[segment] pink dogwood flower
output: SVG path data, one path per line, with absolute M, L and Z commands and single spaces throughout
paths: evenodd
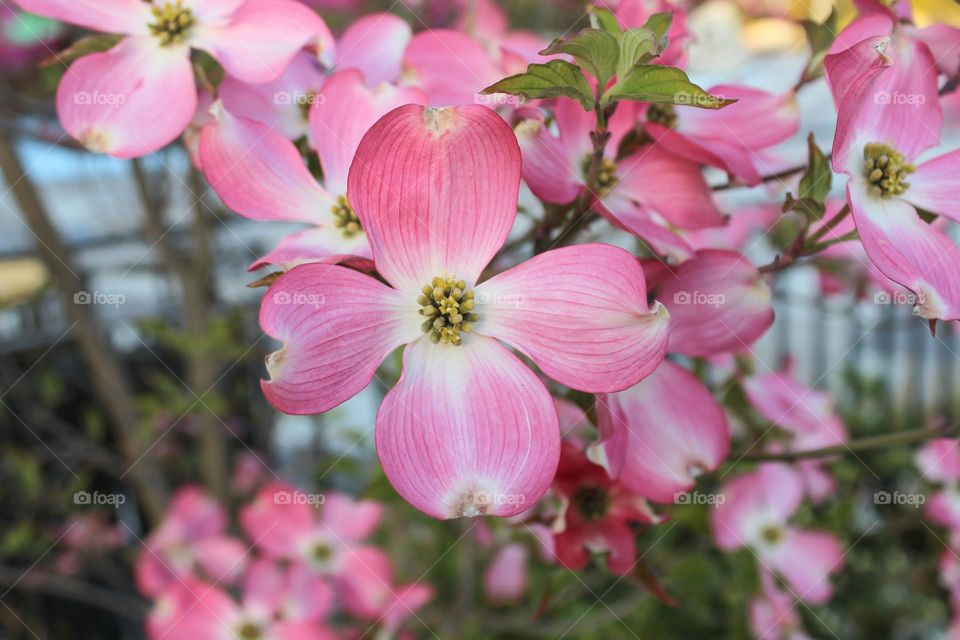
M 665 145 L 648 144 L 625 158 L 618 159 L 618 148 L 624 137 L 634 129 L 636 112 L 631 104 L 621 104 L 608 124 L 611 137 L 606 146 L 598 193 L 591 194 L 597 208 L 613 223 L 643 238 L 659 253 L 688 257 L 691 253 L 686 243 L 669 228 L 698 229 L 721 226 L 725 219 L 712 201 L 712 193 L 703 176 L 700 164 L 671 153 Z M 562 98 L 553 103 L 554 126 L 549 126 L 543 111 L 526 108 L 517 114 L 520 119 L 514 127 L 523 155 L 523 177 L 533 193 L 547 202 L 562 204 L 571 202 L 585 190 L 592 146 L 589 134 L 595 127 L 594 116 L 586 112 L 573 100 Z
M 252 564 L 244 580 L 242 599 L 238 602 L 227 592 L 216 586 L 194 581 L 173 585 L 170 593 L 162 594 L 148 624 L 149 637 L 153 640 L 334 640 L 337 636 L 323 624 L 333 605 L 333 591 L 327 583 L 301 565 L 281 567 L 268 560 L 261 560 Z
M 653 512 L 646 500 L 633 492 L 621 483 L 610 479 L 604 468 L 591 462 L 575 443 L 563 442 L 561 462 L 552 488 L 561 501 L 561 510 L 554 528 L 554 552 L 558 561 L 569 569 L 580 570 L 586 568 L 592 553 L 606 554 L 606 565 L 612 573 L 627 574 L 636 566 L 637 558 L 635 538 L 630 523 L 647 525 L 662 522 L 662 518 Z
M 517 603 L 523 596 L 528 586 L 528 568 L 529 550 L 523 543 L 513 542 L 505 545 L 497 551 L 484 572 L 483 578 L 484 592 L 488 600 L 494 603 L 501 604 Z
M 670 361 L 664 361 L 655 372 L 633 387 L 622 392 L 598 395 L 597 413 L 600 438 L 592 450 L 597 452 L 612 477 L 634 492 L 655 502 L 674 503 L 678 494 L 690 490 L 700 475 L 714 470 L 726 459 L 730 445 L 730 432 L 724 412 L 702 382 L 686 369 Z
M 309 261 L 369 263 L 372 255 L 367 236 L 347 197 L 347 173 L 361 139 L 373 123 L 386 113 L 403 104 L 424 101 L 419 90 L 398 88 L 383 83 L 377 90 L 368 89 L 359 70 L 349 69 L 331 75 L 312 99 L 308 127 L 311 145 L 316 149 L 324 175 L 323 187 L 312 176 L 295 145 L 269 124 L 234 115 L 223 103 L 213 107 L 217 119 L 204 127 L 200 141 L 200 155 L 204 173 L 212 188 L 233 211 L 254 220 L 300 222 L 313 226 L 283 239 L 276 248 L 251 266 L 254 270 L 268 263 L 287 268 Z
M 219 62 L 229 75 L 250 82 L 265 82 L 278 78 L 296 52 L 311 40 L 329 32 L 324 22 L 313 10 L 292 0 L 53 0 L 15 0 L 24 10 L 98 31 L 124 35 L 111 50 L 82 56 L 69 67 L 57 90 L 57 111 L 65 130 L 90 150 L 124 158 L 142 156 L 161 148 L 180 136 L 195 114 L 198 98 L 190 55 L 193 49 L 205 50 Z
M 945 233 L 921 219 L 916 208 L 960 220 L 960 197 L 956 177 L 960 175 L 960 153 L 950 152 L 917 164 L 918 154 L 938 143 L 942 117 L 937 94 L 937 68 L 926 45 L 905 36 L 886 12 L 876 8 L 849 27 L 854 44 L 826 57 L 825 67 L 839 115 L 832 162 L 836 171 L 848 174 L 847 197 L 866 254 L 885 276 L 910 290 L 915 296 L 914 314 L 930 321 L 960 319 L 960 281 L 954 276 L 960 266 L 960 250 Z M 877 21 L 887 25 L 894 35 L 877 35 Z
M 145 548 L 138 558 L 135 570 L 137 586 L 142 593 L 149 596 L 156 595 L 170 585 L 189 577 L 203 577 L 230 584 L 241 576 L 246 567 L 245 548 L 241 541 L 226 534 L 227 511 L 198 487 L 190 486 L 180 489 L 172 499 L 166 517 L 159 527 L 145 540 Z
M 960 531 L 960 444 L 955 438 L 943 438 L 930 441 L 916 455 L 916 463 L 924 478 L 942 485 L 942 488 L 931 496 L 925 507 L 926 516 L 932 521 L 955 531 Z
M 748 609 L 748 615 L 751 633 L 756 640 L 811 640 L 803 629 L 801 618 L 796 608 L 796 598 L 776 586 L 776 578 L 770 571 L 760 568 L 761 592 L 751 600 Z
M 433 517 L 512 515 L 530 507 L 549 487 L 559 456 L 558 418 L 551 396 L 536 375 L 501 344 L 500 340 L 530 358 L 546 375 L 566 385 L 589 392 L 618 391 L 639 381 L 659 365 L 666 345 L 668 317 L 660 304 L 649 307 L 642 270 L 629 252 L 606 245 L 583 245 L 546 252 L 478 284 L 483 269 L 500 249 L 516 217 L 521 157 L 511 128 L 491 109 L 474 105 L 436 109 L 407 105 L 389 113 L 372 127 L 359 146 L 349 177 L 348 194 L 372 247 L 377 270 L 388 285 L 351 269 L 329 264 L 304 264 L 284 274 L 267 292 L 259 318 L 264 331 L 284 344 L 266 360 L 270 379 L 261 383 L 268 400 L 281 411 L 298 414 L 322 413 L 350 398 L 370 383 L 383 359 L 404 344 L 404 374 L 383 401 L 376 422 L 376 447 L 387 478 L 407 501 Z
M 836 538 L 830 533 L 797 528 L 790 525 L 789 520 L 801 505 L 804 495 L 804 486 L 801 476 L 788 465 L 777 463 L 763 463 L 754 471 L 739 475 L 726 483 L 722 491 L 724 499 L 710 512 L 714 541 L 721 550 L 731 551 L 744 547 L 750 548 L 762 564 L 782 577 L 796 598 L 812 604 L 823 604 L 833 595 L 829 576 L 840 569 L 842 564 L 842 550 Z

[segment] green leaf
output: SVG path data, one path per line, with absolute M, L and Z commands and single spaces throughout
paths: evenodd
M 822 204 L 830 191 L 832 184 L 832 172 L 828 161 L 815 142 L 814 136 L 811 132 L 808 138 L 809 159 L 807 168 L 800 181 L 798 194 L 801 199 L 811 199 Z
M 621 30 L 618 19 L 610 10 L 594 6 L 589 7 L 591 27 L 602 29 L 615 37 L 619 37 Z
M 590 28 L 582 30 L 570 38 L 554 40 L 547 48 L 540 52 L 541 55 L 547 55 L 568 54 L 574 57 L 577 63 L 597 80 L 600 86 L 604 87 L 617 70 L 617 62 L 620 48 L 616 37 L 603 30 Z
M 651 15 L 645 23 L 643 27 L 651 30 L 655 35 L 658 42 L 663 41 L 672 24 L 673 16 L 672 10 Z
M 820 201 L 808 197 L 794 198 L 793 193 L 788 193 L 783 206 L 782 211 L 785 213 L 792 211 L 799 212 L 811 220 L 819 220 L 825 215 L 825 205 Z
M 719 109 L 736 101 L 712 95 L 690 81 L 686 74 L 678 68 L 656 65 L 643 64 L 636 67 L 609 89 L 603 97 L 602 106 L 606 107 L 610 102 L 618 100 L 628 100 L 691 106 L 700 108 Z
M 592 110 L 595 104 L 590 86 L 579 67 L 563 60 L 552 60 L 544 64 L 530 64 L 526 72 L 505 78 L 482 90 L 483 94 L 500 93 L 522 96 L 531 99 L 540 99 L 564 96 L 577 100 L 586 111 Z
M 822 24 L 808 20 L 802 23 L 811 51 L 811 60 L 803 75 L 804 80 L 814 80 L 823 74 L 823 61 L 836 36 L 837 30 L 837 18 L 835 9 Z
M 88 54 L 106 51 L 110 49 L 120 41 L 121 36 L 115 35 L 102 34 L 83 37 L 73 42 L 70 46 L 56 54 L 51 55 L 40 63 L 39 67 L 47 67 L 57 65 L 67 66 L 75 60 Z
M 651 61 L 659 51 L 658 44 L 658 39 L 653 31 L 645 27 L 629 29 L 621 34 L 619 41 L 619 57 L 616 69 L 617 78 L 624 78 L 636 65 Z

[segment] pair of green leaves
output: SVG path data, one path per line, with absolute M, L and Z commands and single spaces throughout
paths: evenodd
M 825 201 L 831 189 L 832 183 L 832 173 L 829 160 L 817 146 L 812 132 L 808 138 L 808 150 L 809 156 L 807 168 L 801 178 L 796 199 L 792 194 L 788 194 L 782 211 L 797 211 L 802 213 L 812 220 L 818 220 L 822 218 L 825 212 Z
M 604 9 L 591 8 L 592 26 L 564 39 L 555 40 L 541 55 L 570 55 L 576 64 L 557 58 L 544 64 L 531 64 L 525 72 L 504 79 L 484 89 L 482 93 L 504 93 L 534 99 L 565 97 L 577 100 L 585 110 L 604 109 L 617 100 L 627 100 L 676 104 L 716 109 L 733 102 L 710 94 L 691 82 L 684 72 L 677 68 L 649 63 L 662 52 L 668 43 L 667 34 L 672 21 L 671 12 L 653 14 L 642 27 L 623 30 L 612 13 Z M 584 71 L 595 79 L 597 88 L 593 91 Z

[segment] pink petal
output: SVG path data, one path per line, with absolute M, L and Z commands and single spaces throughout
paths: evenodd
M 84 27 L 96 31 L 115 33 L 146 35 L 148 31 L 147 26 L 153 19 L 150 12 L 150 5 L 140 0 L 13 0 L 15 5 L 28 12 Z
M 246 568 L 247 558 L 247 547 L 240 540 L 225 536 L 219 536 L 196 542 L 193 546 L 196 554 L 198 564 L 202 569 L 205 576 L 218 583 L 231 584 L 241 576 Z
M 201 22 L 208 23 L 221 22 L 229 19 L 247 0 L 194 0 L 189 3 L 194 14 Z
M 296 557 L 301 541 L 310 537 L 314 527 L 314 510 L 312 506 L 302 501 L 296 501 L 292 497 L 296 491 L 294 487 L 281 483 L 276 483 L 261 489 L 252 503 L 243 507 L 240 512 L 240 522 L 248 539 L 267 556 L 273 558 L 292 558 Z
M 324 184 L 329 191 L 337 195 L 345 195 L 347 191 L 347 176 L 360 142 L 364 135 L 377 120 L 399 106 L 412 103 L 422 104 L 426 99 L 419 90 L 383 84 L 373 90 L 368 88 L 360 71 L 353 69 L 335 73 L 326 80 L 319 92 L 309 116 L 309 129 L 312 146 L 317 149 L 324 174 Z
M 726 141 L 714 138 L 692 138 L 679 131 L 651 122 L 646 122 L 643 126 L 647 133 L 655 140 L 655 144 L 675 155 L 697 165 L 708 165 L 722 169 L 742 183 L 751 186 L 760 183 L 761 174 L 754 161 L 756 155 L 740 145 L 732 144 Z
M 518 543 L 510 543 L 501 548 L 487 567 L 483 577 L 484 593 L 489 600 L 496 603 L 506 603 L 517 602 L 522 598 L 527 587 L 528 579 L 527 567 L 529 554 L 526 546 Z
M 725 415 L 704 384 L 683 367 L 666 360 L 653 373 L 638 384 L 622 392 L 599 396 L 597 414 L 601 440 L 598 444 L 604 448 L 611 476 L 638 494 L 656 502 L 673 503 L 678 493 L 692 489 L 699 475 L 716 469 L 725 459 L 729 451 L 730 435 Z
M 224 106 L 231 114 L 265 124 L 275 129 L 288 139 L 295 140 L 307 133 L 307 121 L 304 107 L 314 100 L 313 93 L 319 89 L 325 77 L 315 57 L 306 51 L 301 51 L 293 59 L 282 75 L 273 82 L 253 84 L 242 82 L 228 75 L 217 89 Z
M 276 265 L 287 271 L 298 265 L 313 262 L 320 262 L 330 264 L 341 264 L 354 268 L 369 271 L 373 271 L 372 253 L 365 235 L 361 233 L 351 238 L 346 238 L 340 229 L 333 227 L 315 227 L 285 237 L 275 248 L 252 264 L 249 270 L 256 270 L 267 265 Z
M 424 337 L 405 348 L 403 376 L 385 398 L 377 418 L 376 445 L 385 473 L 398 492 L 412 505 L 436 518 L 484 515 L 510 516 L 530 508 L 547 490 L 558 464 L 560 443 L 556 411 L 549 395 L 534 373 L 495 341 L 476 334 L 467 336 L 461 346 L 435 345 Z
M 888 52 L 892 43 L 890 36 L 876 36 L 864 40 L 845 50 L 826 56 L 824 63 L 825 76 L 830 87 L 838 114 L 838 121 L 833 146 L 832 164 L 836 171 L 841 172 L 853 161 L 852 154 L 858 154 L 863 151 L 854 147 L 858 135 L 866 134 L 866 128 L 860 123 L 861 115 L 874 98 L 873 90 L 879 75 L 889 72 L 894 63 Z
M 327 27 L 319 15 L 302 3 L 292 0 L 247 0 L 231 15 L 228 23 L 220 25 L 208 24 L 198 24 L 191 35 L 191 45 L 207 51 L 222 64 L 228 74 L 246 82 L 269 82 L 279 77 L 297 52 L 312 39 L 327 32 Z
M 383 507 L 380 503 L 370 500 L 355 501 L 344 495 L 337 493 L 327 494 L 323 507 L 323 519 L 328 528 L 334 532 L 337 538 L 344 541 L 354 541 L 361 540 L 371 535 L 380 522 L 383 512 Z
M 909 175 L 910 186 L 902 197 L 915 206 L 930 212 L 946 216 L 960 222 L 960 153 L 955 151 L 941 155 L 919 165 L 914 173 Z
M 949 77 L 956 73 L 960 63 L 960 29 L 951 25 L 940 23 L 933 23 L 921 29 L 909 29 L 910 36 L 925 43 L 929 48 L 936 61 L 940 73 Z
M 670 271 L 658 289 L 658 297 L 669 310 L 671 317 L 670 351 L 691 356 L 704 356 L 743 350 L 760 338 L 773 323 L 774 315 L 771 303 L 771 291 L 763 277 L 749 261 L 736 253 L 716 250 L 703 250 L 696 253 L 695 257 Z
M 138 157 L 160 149 L 180 136 L 193 118 L 197 103 L 194 77 L 187 49 L 182 47 L 160 47 L 153 37 L 128 37 L 107 52 L 90 54 L 75 61 L 63 76 L 57 91 L 57 109 L 60 120 L 67 132 L 91 150 L 123 158 Z
M 891 35 L 897 22 L 897 18 L 889 8 L 873 2 L 857 2 L 859 15 L 837 35 L 829 50 L 831 55 L 848 49 L 868 38 Z
M 925 517 L 934 523 L 955 530 L 960 528 L 960 497 L 955 489 L 944 489 L 933 494 L 928 502 L 926 503 L 924 511 Z
M 691 108 L 677 108 L 677 131 L 696 138 L 718 139 L 748 150 L 757 150 L 777 144 L 791 137 L 798 131 L 800 124 L 800 113 L 793 92 L 776 94 L 744 86 L 730 85 L 717 85 L 709 89 L 710 93 L 726 99 L 736 99 L 737 102 L 717 111 Z M 764 123 L 763 128 L 756 125 L 761 119 Z
M 634 234 L 647 245 L 652 252 L 659 256 L 665 256 L 673 262 L 679 262 L 690 259 L 694 254 L 694 250 L 684 238 L 669 228 L 662 218 L 657 217 L 625 198 L 617 197 L 615 193 L 608 193 L 603 201 L 595 204 L 600 213 L 612 224 Z
M 714 541 L 721 550 L 731 551 L 742 547 L 763 544 L 761 528 L 768 525 L 783 527 L 800 506 L 804 496 L 803 478 L 790 466 L 780 463 L 763 463 L 754 471 L 738 475 L 725 484 L 720 494 L 724 498 L 710 511 Z
M 425 91 L 432 106 L 473 104 L 481 90 L 501 79 L 502 75 L 488 54 L 479 43 L 461 32 L 444 29 L 427 29 L 416 34 L 408 44 L 404 53 L 403 64 L 413 75 L 413 84 Z
M 612 203 L 623 201 L 651 210 L 661 215 L 673 225 L 688 229 L 695 229 L 724 225 L 725 218 L 714 205 L 711 189 L 704 178 L 699 164 L 691 162 L 667 151 L 657 145 L 652 145 L 618 162 L 617 183 L 603 199 L 606 206 L 616 215 L 624 209 Z
M 299 266 L 285 274 L 270 287 L 264 299 L 260 313 L 260 323 L 265 333 L 283 342 L 283 347 L 266 358 L 270 381 L 261 381 L 261 387 L 268 400 L 279 410 L 293 414 L 312 414 L 324 412 L 347 400 L 369 384 L 381 362 L 397 347 L 422 335 L 416 302 L 381 284 L 373 278 L 339 266 L 312 263 Z
M 783 577 L 793 593 L 800 599 L 814 605 L 825 604 L 830 598 L 833 590 L 828 577 L 842 567 L 843 551 L 836 537 L 830 533 L 797 529 L 787 529 L 785 539 L 777 546 L 776 550 L 763 556 L 773 569 Z
M 835 445 L 845 442 L 847 438 L 846 426 L 836 414 L 833 397 L 829 393 L 806 387 L 787 373 L 771 373 L 763 375 L 748 377 L 742 381 L 742 386 L 753 408 L 773 425 L 793 435 L 791 448 L 795 450 L 811 449 Z
M 914 313 L 925 319 L 960 319 L 960 280 L 956 276 L 960 267 L 960 250 L 943 232 L 921 220 L 912 206 L 898 198 L 882 199 L 871 195 L 861 183 L 851 180 L 847 187 L 848 197 L 861 241 L 869 258 L 887 277 L 911 290 L 917 297 Z
M 350 615 L 369 620 L 377 620 L 390 600 L 393 586 L 393 572 L 389 557 L 381 549 L 363 546 L 349 549 L 345 561 L 345 569 L 340 578 L 338 595 L 342 602 L 342 606 Z
M 390 83 L 398 81 L 400 77 L 404 50 L 412 38 L 412 31 L 408 23 L 397 16 L 387 13 L 377 13 L 364 16 L 351 23 L 339 40 L 336 64 L 338 69 L 357 69 L 362 72 L 368 87 L 375 87 L 384 82 Z
M 435 109 L 409 104 L 386 115 L 371 128 L 360 143 L 349 177 L 348 196 L 372 245 L 378 271 L 396 288 L 415 295 L 435 277 L 453 275 L 473 286 L 480 273 L 503 244 L 516 217 L 521 156 L 512 130 L 494 111 L 480 105 Z
M 960 444 L 956 439 L 948 438 L 941 438 L 930 441 L 919 450 L 916 457 L 916 462 L 924 477 L 932 481 L 948 483 L 960 480 Z
M 320 186 L 309 172 L 294 144 L 267 125 L 233 115 L 220 104 L 213 107 L 217 120 L 205 126 L 201 134 L 200 151 L 204 173 L 211 187 L 229 208 L 246 217 L 257 220 L 278 220 L 320 223 L 332 220 L 333 197 Z
M 539 111 L 533 111 L 529 117 L 520 121 L 514 128 L 522 154 L 522 175 L 524 180 L 536 196 L 548 202 L 559 203 L 568 203 L 575 199 L 584 188 L 580 167 L 571 161 L 569 151 L 560 138 L 551 134 L 545 120 Z
M 569 247 L 546 252 L 486 281 L 474 290 L 480 319 L 476 331 L 499 338 L 531 358 L 547 375 L 561 383 L 588 392 L 617 391 L 637 383 L 655 369 L 662 359 L 666 350 L 668 317 L 662 305 L 648 306 L 644 274 L 634 256 L 622 249 L 606 245 L 595 244 Z
M 271 640 L 337 640 L 340 636 L 320 623 L 311 621 L 285 621 L 272 624 L 269 630 Z

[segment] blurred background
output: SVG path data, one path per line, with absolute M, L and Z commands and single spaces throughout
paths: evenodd
M 143 619 L 152 604 L 136 594 L 131 568 L 173 488 L 198 482 L 227 505 L 240 504 L 263 480 L 284 479 L 388 502 L 387 524 L 377 535 L 407 581 L 425 577 L 438 593 L 420 616 L 444 638 L 748 638 L 745 605 L 756 588 L 750 553 L 720 554 L 710 543 L 706 506 L 671 510 L 674 527 L 645 532 L 645 559 L 638 574 L 622 581 L 599 572 L 579 577 L 542 565 L 531 568 L 530 585 L 519 605 L 504 608 L 486 600 L 479 585 L 490 551 L 472 537 L 447 556 L 436 554 L 464 536 L 464 523 L 428 521 L 396 497 L 380 471 L 373 448 L 373 418 L 387 387 L 379 379 L 353 400 L 322 416 L 287 417 L 268 407 L 259 390 L 264 356 L 276 347 L 257 325 L 262 290 L 247 285 L 267 273 L 248 273 L 247 266 L 294 228 L 252 222 L 228 212 L 192 167 L 186 150 L 177 146 L 135 162 L 88 154 L 62 134 L 51 102 L 60 65 L 38 66 L 78 37 L 74 29 L 20 13 L 0 2 L 0 255 L 0 639 L 144 639 Z M 960 342 L 953 326 L 941 326 L 935 338 L 904 304 L 883 304 L 882 291 L 865 286 L 833 293 L 827 280 L 842 264 L 799 266 L 775 280 L 776 323 L 753 351 L 770 371 L 788 364 L 801 382 L 830 392 L 854 437 L 960 420 Z M 880 512 L 867 498 L 880 489 L 922 490 L 907 448 L 863 453 L 870 471 L 855 457 L 832 464 L 839 488 L 834 500 L 800 514 L 800 520 L 836 529 L 848 543 L 860 539 L 837 583 L 837 596 L 827 607 L 798 611 L 814 638 L 936 638 L 948 615 L 945 593 L 937 583 L 936 562 L 945 544 L 909 504 Z M 739 82 L 778 92 L 789 90 L 808 63 L 810 51 L 801 21 L 848 20 L 853 8 L 829 3 L 710 0 L 691 9 L 692 46 L 688 74 L 701 86 Z M 342 2 L 319 8 L 335 32 L 359 13 L 386 9 L 410 19 L 416 29 L 450 23 L 455 2 Z M 801 88 L 802 133 L 777 151 L 786 165 L 804 163 L 808 131 L 827 147 L 836 115 L 822 81 Z M 586 21 L 582 2 L 504 2 L 513 26 L 553 36 Z M 769 262 L 790 230 L 767 229 L 760 221 L 744 247 L 757 264 Z M 762 194 L 725 191 L 717 196 L 728 213 L 761 210 L 779 198 L 774 187 Z M 960 6 L 947 0 L 915 3 L 918 22 L 943 21 L 960 26 Z M 949 104 L 944 144 L 955 149 L 960 141 L 960 105 Z M 85 504 L 80 496 L 97 491 L 126 497 L 120 504 Z M 400 373 L 394 359 L 382 377 L 387 384 Z M 549 612 L 530 620 L 549 593 Z M 412 637 L 433 637 L 413 623 Z

